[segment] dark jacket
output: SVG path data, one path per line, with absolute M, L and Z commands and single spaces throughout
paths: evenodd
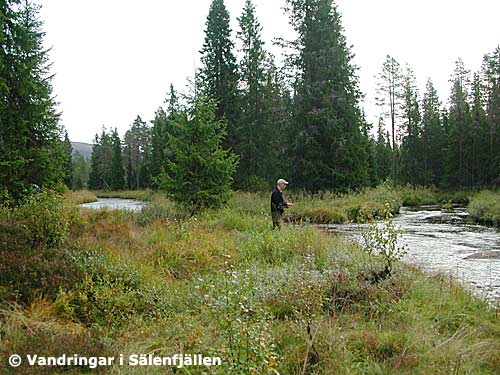
M 272 192 L 271 199 L 271 212 L 278 212 L 282 213 L 284 212 L 284 208 L 288 207 L 287 202 L 283 199 L 283 194 L 278 188 L 274 188 L 276 189 Z

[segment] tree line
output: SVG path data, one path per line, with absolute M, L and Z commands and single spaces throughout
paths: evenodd
M 376 185 L 387 180 L 400 184 L 434 185 L 445 188 L 497 186 L 500 182 L 500 47 L 485 55 L 482 69 L 472 76 L 460 59 L 450 80 L 451 94 L 447 104 L 441 103 L 431 80 L 427 82 L 425 94 L 420 96 L 412 68 L 387 55 L 378 78 L 377 101 L 381 111 L 379 123 L 375 126 L 367 122 L 360 103 L 362 95 L 351 49 L 347 44 L 340 14 L 333 0 L 286 0 L 286 11 L 298 37 L 294 40 L 277 40 L 285 55 L 284 64 L 277 66 L 275 59 L 266 49 L 255 8 L 251 0 L 247 0 L 238 21 L 237 39 L 233 41 L 229 15 L 223 0 L 213 0 L 205 25 L 205 40 L 200 52 L 202 66 L 196 74 L 193 91 L 216 101 L 215 117 L 227 123 L 227 135 L 221 144 L 238 156 L 234 187 L 242 189 L 267 189 L 278 176 L 288 176 L 296 187 L 310 191 L 327 190 L 343 191 Z M 167 109 L 159 108 L 150 126 L 137 117 L 123 140 L 123 166 L 126 176 L 121 186 L 128 188 L 158 187 L 157 179 L 168 165 L 168 139 L 173 127 L 167 124 L 181 108 L 180 95 L 171 87 L 166 102 Z M 102 183 L 89 182 L 91 188 L 113 188 L 110 169 Z M 105 137 L 96 137 L 97 150 Z M 111 166 L 112 154 L 109 150 L 107 162 Z
M 164 104 L 156 112 L 152 123 L 147 123 L 137 116 L 122 140 L 115 129 L 103 129 L 95 138 L 90 167 L 80 156 L 71 161 L 71 145 L 59 118 L 52 90 L 48 51 L 44 49 L 42 23 L 38 18 L 38 7 L 30 0 L 0 0 L 0 122 L 0 187 L 2 196 L 20 197 L 35 186 L 59 188 L 64 185 L 97 189 L 167 189 L 175 195 L 175 183 L 187 192 L 195 185 L 204 186 L 205 192 L 215 188 L 216 183 L 241 189 L 268 189 L 278 177 L 287 176 L 295 187 L 310 191 L 326 190 L 345 191 L 376 185 L 384 181 L 438 186 L 447 188 L 497 186 L 500 182 L 500 47 L 485 55 L 481 71 L 471 74 L 459 59 L 450 81 L 451 92 L 447 103 L 441 102 L 430 79 L 422 97 L 418 91 L 413 71 L 389 56 L 381 68 L 377 98 L 382 112 L 378 124 L 369 124 L 360 105 L 363 95 L 359 88 L 358 68 L 353 62 L 352 48 L 347 44 L 341 15 L 333 0 L 285 0 L 285 9 L 296 36 L 294 40 L 276 39 L 283 52 L 283 62 L 278 64 L 262 39 L 262 30 L 252 0 L 246 0 L 235 34 L 230 28 L 230 16 L 223 0 L 213 0 L 205 24 L 205 38 L 200 50 L 201 64 L 186 94 L 178 92 L 171 86 Z
M 377 141 L 378 147 L 385 143 L 386 147 L 390 147 L 391 157 L 391 178 L 396 181 L 418 185 L 433 185 L 445 188 L 473 188 L 498 186 L 500 182 L 500 45 L 492 52 L 484 56 L 481 69 L 473 74 L 466 68 L 462 60 L 458 59 L 450 79 L 450 95 L 447 105 L 442 105 L 431 80 L 427 81 L 426 88 L 422 98 L 419 94 L 414 73 L 409 65 L 401 66 L 392 56 L 388 55 L 379 78 L 378 103 L 384 110 L 381 116 Z M 391 141 L 383 134 L 384 120 L 391 124 Z

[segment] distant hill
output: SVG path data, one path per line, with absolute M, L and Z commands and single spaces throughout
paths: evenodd
M 74 156 L 77 152 L 84 156 L 84 158 L 89 159 L 90 159 L 92 151 L 93 145 L 91 144 L 79 142 L 71 142 L 72 148 L 72 153 Z

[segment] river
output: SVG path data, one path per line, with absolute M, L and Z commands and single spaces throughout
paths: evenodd
M 467 211 L 463 208 L 454 208 L 450 210 L 444 210 L 436 206 L 424 206 L 412 208 L 402 207 L 400 214 L 394 218 L 394 223 L 403 231 L 399 243 L 407 246 L 408 252 L 404 258 L 407 263 L 414 264 L 430 272 L 442 272 L 452 275 L 467 287 L 471 287 L 476 294 L 492 302 L 500 303 L 500 230 L 472 224 L 467 221 Z M 325 225 L 319 226 L 330 232 L 343 233 L 348 235 L 363 244 L 361 232 L 367 230 L 367 225 L 359 224 L 347 224 L 345 225 Z
M 82 207 L 96 209 L 100 209 L 104 208 L 117 210 L 118 209 L 129 210 L 129 211 L 138 212 L 142 210 L 142 208 L 148 204 L 148 202 L 137 200 L 132 199 L 110 198 L 99 198 L 96 202 L 87 203 L 79 205 Z

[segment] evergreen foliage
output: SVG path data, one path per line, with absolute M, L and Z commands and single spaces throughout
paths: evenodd
M 232 178 L 237 166 L 237 157 L 229 151 L 222 148 L 222 143 L 226 133 L 226 124 L 216 118 L 216 106 L 213 101 L 205 97 L 194 98 L 186 110 L 178 112 L 172 122 L 175 131 L 169 134 L 167 146 L 172 152 L 173 158 L 167 161 L 167 168 L 158 179 L 158 185 L 171 198 L 193 212 L 209 207 L 219 207 L 226 203 L 229 198 L 231 190 Z
M 121 141 L 117 132 L 116 128 L 111 132 L 112 148 L 112 167 L 111 186 L 113 190 L 121 190 L 125 188 L 125 175 L 122 154 L 122 148 Z
M 205 39 L 201 53 L 201 61 L 203 65 L 198 75 L 199 85 L 204 94 L 217 102 L 216 111 L 216 116 L 218 120 L 226 119 L 228 126 L 228 136 L 225 141 L 226 145 L 234 148 L 238 142 L 238 136 L 237 129 L 239 117 L 238 96 L 238 75 L 236 58 L 234 54 L 234 44 L 231 37 L 230 17 L 223 0 L 213 0 L 211 4 L 208 16 L 206 22 Z
M 0 190 L 18 201 L 35 186 L 50 188 L 57 188 L 67 176 L 65 169 L 67 162 L 67 153 L 62 145 L 63 133 L 52 92 L 50 66 L 48 52 L 43 46 L 44 33 L 42 29 L 43 24 L 38 17 L 39 7 L 33 1 L 2 0 L 0 4 L 0 152 Z
M 362 118 L 359 103 L 361 96 L 358 86 L 357 69 L 352 62 L 353 54 L 347 45 L 341 21 L 341 16 L 331 0 L 288 0 L 287 3 L 292 25 L 299 36 L 295 42 L 297 58 L 294 63 L 295 74 L 294 87 L 296 94 L 294 98 L 292 125 L 289 130 L 289 156 L 293 162 L 292 173 L 294 185 L 313 191 L 329 189 L 340 190 L 355 189 L 369 184 L 366 171 L 367 165 L 367 150 L 363 147 Z

